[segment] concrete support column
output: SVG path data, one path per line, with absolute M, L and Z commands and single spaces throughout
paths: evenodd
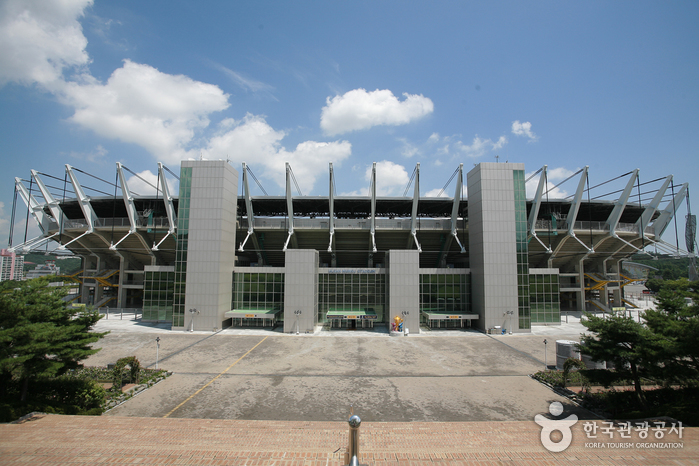
M 288 249 L 285 253 L 284 311 L 284 333 L 297 332 L 297 322 L 299 333 L 313 332 L 318 320 L 318 272 L 319 254 L 317 250 Z
M 504 325 L 507 312 L 514 312 L 513 321 L 513 332 L 531 330 L 519 328 L 519 305 L 517 241 L 517 231 L 514 184 L 513 174 L 515 170 L 524 170 L 524 164 L 500 163 L 481 163 L 472 169 L 467 176 L 469 208 L 469 245 L 470 257 L 472 310 L 481 317 L 473 323 L 483 330 Z M 526 222 L 526 211 L 523 220 Z
M 128 261 L 124 257 L 120 257 L 119 276 L 116 307 L 119 308 L 125 307 L 124 304 L 126 301 L 126 291 L 123 286 L 123 284 L 126 280 L 126 271 L 128 267 Z
M 189 225 L 187 251 L 186 294 L 184 310 L 185 324 L 184 328 L 190 330 L 193 319 L 195 330 L 213 331 L 221 328 L 226 319 L 225 313 L 231 309 L 232 295 L 232 279 L 235 262 L 238 173 L 227 161 L 197 160 L 182 161 L 181 168 L 191 168 L 191 186 L 189 194 L 188 219 Z M 198 313 L 188 312 L 196 308 Z M 180 204 L 180 215 L 184 207 Z
M 613 291 L 613 307 L 619 307 L 624 306 L 622 299 L 622 292 L 621 283 L 619 280 L 618 285 Z M 617 261 L 612 264 L 611 271 L 614 274 L 616 279 L 621 280 L 621 274 L 620 261 Z
M 392 323 L 397 315 L 404 320 L 403 327 L 409 329 L 411 333 L 419 333 L 419 324 L 420 320 L 419 309 L 419 252 L 415 250 L 390 250 L 388 256 L 388 293 L 389 315 L 388 326 Z
M 579 280 L 579 289 L 576 293 L 577 297 L 577 310 L 583 313 L 586 309 L 585 296 L 585 291 L 584 258 L 580 260 L 578 266 L 576 267 L 579 275 L 578 282 Z

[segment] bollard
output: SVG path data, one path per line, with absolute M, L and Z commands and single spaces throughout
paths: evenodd
M 348 421 L 349 427 L 349 443 L 347 452 L 345 455 L 345 464 L 348 466 L 361 466 L 358 459 L 359 453 L 359 428 L 361 424 L 361 420 L 359 416 L 353 414 L 353 408 L 350 409 L 351 416 Z

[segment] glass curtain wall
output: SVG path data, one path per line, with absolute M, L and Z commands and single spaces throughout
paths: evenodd
M 152 271 L 145 272 L 143 303 L 143 313 L 142 320 L 147 321 L 169 322 L 172 321 L 174 294 L 174 285 L 175 271 L 162 272 Z
M 438 274 L 420 274 L 420 311 L 448 312 L 461 313 L 468 313 L 470 308 L 470 275 Z
M 560 313 L 559 276 L 555 274 L 530 274 L 529 279 L 530 283 L 529 287 L 530 293 L 531 322 L 542 324 L 560 323 Z
M 518 307 L 519 329 L 531 329 L 531 324 L 529 290 L 528 244 L 525 178 L 523 170 L 513 170 L 515 213 L 516 243 L 518 287 Z
M 232 309 L 257 310 L 267 310 L 278 309 L 283 310 L 284 290 L 284 273 L 246 273 L 234 273 L 232 294 L 233 298 Z M 283 312 L 278 315 L 278 321 L 283 320 Z
M 337 309 L 360 310 L 367 308 L 373 309 L 377 316 L 376 323 L 386 323 L 385 315 L 386 285 L 385 274 L 345 273 L 329 273 L 327 274 L 319 274 L 318 286 L 319 292 L 318 301 L 318 322 L 323 323 L 327 321 L 326 315 L 328 311 Z
M 192 167 L 183 167 L 180 173 L 180 182 L 178 212 L 177 247 L 176 252 L 174 302 L 173 309 L 172 323 L 173 327 L 184 327 L 185 311 L 186 274 L 187 264 L 188 234 L 192 171 Z

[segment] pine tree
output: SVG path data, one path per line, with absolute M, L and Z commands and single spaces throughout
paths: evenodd
M 631 318 L 618 315 L 601 318 L 588 314 L 582 322 L 592 334 L 583 334 L 579 346 L 581 353 L 588 355 L 595 361 L 613 361 L 620 378 L 628 376 L 633 382 L 638 401 L 643 408 L 647 407 L 646 400 L 641 385 L 641 378 L 654 371 L 667 352 L 665 339 L 657 335 L 642 324 L 635 321 Z
M 665 282 L 657 298 L 656 310 L 646 311 L 645 316 L 648 328 L 658 335 L 662 336 L 667 342 L 665 360 L 660 370 L 664 381 L 686 385 L 696 385 L 699 381 L 699 315 L 699 282 L 690 282 L 686 279 Z M 684 300 L 688 297 L 693 299 L 693 304 L 689 304 Z
M 0 380 L 7 380 L 11 379 L 20 383 L 21 391 L 20 397 L 23 402 L 30 387 L 31 381 L 39 377 L 51 377 L 61 375 L 72 369 L 80 368 L 80 362 L 100 350 L 89 346 L 107 334 L 89 331 L 100 318 L 98 312 L 69 307 L 63 299 L 65 292 L 61 287 L 48 287 L 49 278 L 40 278 L 23 282 L 8 281 L 0 283 Z

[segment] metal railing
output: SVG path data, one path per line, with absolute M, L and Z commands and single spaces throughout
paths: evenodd
M 95 220 L 93 226 L 98 228 L 111 227 L 119 227 L 130 228 L 130 221 L 128 217 L 123 218 L 99 218 Z M 167 217 L 157 217 L 149 220 L 140 218 L 136 220 L 136 226 L 143 228 L 169 228 L 169 222 Z M 63 229 L 88 229 L 88 223 L 84 220 L 70 220 L 64 219 L 63 224 Z M 58 230 L 58 225 L 55 223 L 51 223 L 49 227 L 51 231 Z
M 142 318 L 142 308 L 111 308 L 107 306 L 98 309 L 100 314 L 104 314 L 107 321 L 112 315 L 112 318 L 118 318 L 122 321 L 124 318 L 125 313 L 128 320 L 138 320 L 140 314 Z
M 136 227 L 161 228 L 169 228 L 169 222 L 167 217 L 155 217 L 151 219 L 146 219 L 142 218 L 136 219 Z M 130 221 L 128 217 L 126 218 L 98 218 L 94 223 L 94 227 L 109 227 L 113 226 L 118 227 L 130 227 Z
M 574 230 L 583 230 L 604 231 L 609 231 L 609 226 L 604 222 L 575 221 L 574 226 Z M 634 232 L 638 232 L 638 226 L 634 223 L 618 223 L 615 231 Z M 535 223 L 535 230 L 546 230 L 553 229 L 551 220 L 539 219 Z M 569 226 L 568 221 L 558 221 L 556 228 L 558 230 L 567 230 Z M 646 226 L 644 232 L 649 233 L 653 233 L 654 227 Z
M 379 230 L 393 230 L 410 231 L 411 227 L 411 218 L 392 219 L 386 218 L 377 218 L 375 221 L 375 227 Z M 334 226 L 336 230 L 369 230 L 371 225 L 371 219 L 334 219 Z M 328 230 L 329 226 L 329 220 L 324 218 L 319 219 L 303 218 L 294 218 L 294 228 L 299 229 L 307 229 Z M 452 224 L 451 219 L 445 218 L 441 219 L 418 219 L 418 230 L 450 230 Z M 279 229 L 284 230 L 288 229 L 288 219 L 270 218 L 254 218 L 254 229 Z M 243 229 L 247 229 L 249 224 L 247 218 L 241 218 L 239 222 L 239 228 Z M 464 220 L 458 220 L 457 225 L 458 230 L 464 227 Z

